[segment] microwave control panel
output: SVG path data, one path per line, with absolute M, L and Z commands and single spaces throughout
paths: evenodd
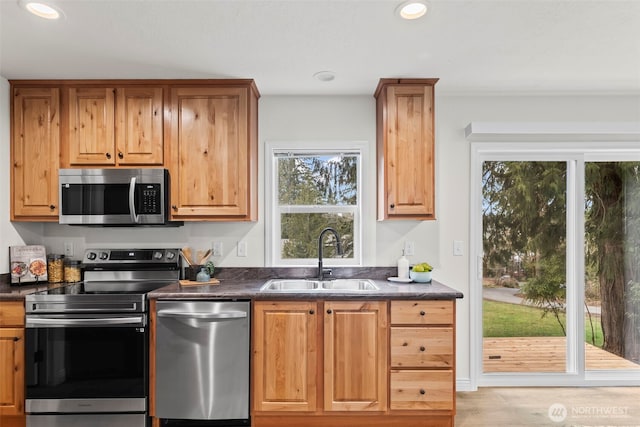
M 138 214 L 161 214 L 162 210 L 161 203 L 162 198 L 161 195 L 161 184 L 142 184 L 140 187 L 138 210 L 137 208 Z

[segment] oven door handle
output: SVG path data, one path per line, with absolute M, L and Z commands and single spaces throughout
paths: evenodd
M 129 192 L 129 206 L 131 218 L 134 223 L 139 223 L 139 215 L 137 215 L 135 208 L 135 190 L 137 177 L 131 177 L 130 181 Z
M 62 318 L 40 317 L 32 317 L 28 316 L 26 319 L 26 328 L 32 327 L 43 326 L 49 327 L 84 326 L 144 326 L 144 316 L 138 316 L 117 317 L 101 318 Z
M 203 312 L 185 312 L 164 310 L 157 313 L 158 317 L 167 317 L 185 320 L 191 319 L 192 320 L 207 322 L 215 322 L 228 321 L 246 318 L 248 317 L 248 313 L 244 311 L 231 311 L 215 313 Z

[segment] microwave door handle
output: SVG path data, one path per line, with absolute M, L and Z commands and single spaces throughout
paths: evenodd
M 131 177 L 129 191 L 129 205 L 131 218 L 134 223 L 138 223 L 139 221 L 139 217 L 136 213 L 135 206 L 135 193 L 136 181 L 136 177 Z

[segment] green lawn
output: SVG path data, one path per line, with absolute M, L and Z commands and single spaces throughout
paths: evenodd
M 543 311 L 535 307 L 484 300 L 483 305 L 483 337 L 521 337 L 544 336 L 564 336 L 562 330 L 555 317 L 550 313 L 542 318 Z M 600 347 L 604 344 L 599 317 L 593 317 L 596 340 L 595 344 Z M 591 343 L 591 327 L 586 316 L 585 321 L 585 334 L 587 342 Z M 561 320 L 565 324 L 565 316 L 561 313 Z

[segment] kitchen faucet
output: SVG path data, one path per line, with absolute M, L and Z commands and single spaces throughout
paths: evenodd
M 318 279 L 322 281 L 324 278 L 325 273 L 331 275 L 331 269 L 323 270 L 323 241 L 324 235 L 328 232 L 333 233 L 336 241 L 336 248 L 338 255 L 343 255 L 343 252 L 339 234 L 334 228 L 328 227 L 321 231 L 318 240 Z

